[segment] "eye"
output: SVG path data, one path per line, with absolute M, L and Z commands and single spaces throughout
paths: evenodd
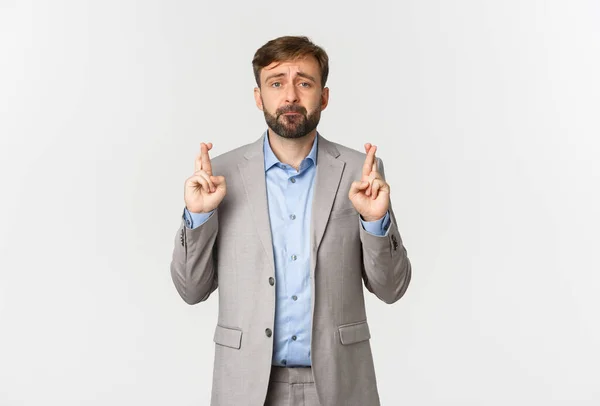
M 276 88 L 281 87 L 281 83 L 279 82 L 273 82 L 271 85 L 271 87 L 275 87 Z
M 311 85 L 311 84 L 307 82 L 303 82 L 299 84 L 301 85 L 301 87 L 309 88 Z

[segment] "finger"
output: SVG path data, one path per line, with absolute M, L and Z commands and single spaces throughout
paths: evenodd
M 212 181 L 216 188 L 223 188 L 226 186 L 225 177 L 223 176 L 210 176 L 210 180 Z
M 369 197 L 372 193 L 372 188 L 373 180 L 375 179 L 379 179 L 383 180 L 381 176 L 378 172 L 372 172 L 367 176 L 362 178 L 364 179 L 361 180 L 369 182 L 369 187 L 366 189 L 365 194 Z
M 204 191 L 209 191 L 209 185 L 206 179 L 203 177 L 199 175 L 195 175 L 189 178 L 191 186 L 193 186 L 197 189 L 199 185 L 201 187 L 200 188 L 206 190 Z
M 196 155 L 194 166 L 194 172 L 195 172 L 202 169 L 202 143 L 201 144 L 200 152 Z M 213 145 L 212 143 L 206 143 L 207 149 L 208 150 L 210 151 L 212 149 Z
M 351 187 L 349 193 L 350 196 L 354 196 L 362 190 L 364 190 L 369 186 L 369 182 L 363 181 L 356 181 L 351 184 Z
M 196 156 L 194 163 L 194 172 L 196 172 L 202 169 L 201 158 L 201 153 L 198 153 Z
M 363 173 L 362 171 L 363 176 L 368 176 L 371 172 L 373 167 L 375 156 L 375 154 L 377 147 L 373 145 L 371 145 L 367 152 L 367 154 L 363 167 Z M 365 144 L 365 149 L 367 149 L 367 147 L 371 144 Z
M 210 176 L 210 180 L 216 185 L 218 185 L 225 182 L 225 177 L 223 176 Z
M 372 199 L 376 199 L 380 193 L 388 193 L 389 195 L 389 189 L 390 191 L 389 185 L 384 181 L 380 179 L 374 179 L 372 189 Z
M 367 177 L 370 172 L 371 166 L 369 153 L 372 147 L 372 144 L 368 143 L 364 144 L 366 156 L 363 166 L 362 174 L 364 178 L 366 175 Z
M 200 176 L 206 180 L 208 184 L 209 188 L 208 190 L 211 192 L 214 192 L 215 190 L 215 186 L 212 180 L 211 181 L 211 176 L 206 173 L 206 172 L 202 170 L 196 172 L 195 175 Z
M 371 197 L 372 199 L 376 199 L 378 195 L 380 189 L 382 185 L 382 182 L 378 179 L 374 179 L 372 183 L 371 190 Z
M 209 155 L 208 153 L 209 149 L 208 145 L 204 143 L 201 143 L 201 169 L 205 171 L 208 175 L 212 175 L 212 168 Z M 212 144 L 210 143 L 209 142 L 210 147 L 212 148 Z

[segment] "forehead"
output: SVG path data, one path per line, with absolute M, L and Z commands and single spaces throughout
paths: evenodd
M 316 78 L 320 78 L 320 68 L 316 59 L 312 55 L 298 59 L 285 61 L 274 62 L 261 69 L 260 75 L 262 81 L 269 76 L 282 73 L 291 75 L 299 73 L 306 73 Z

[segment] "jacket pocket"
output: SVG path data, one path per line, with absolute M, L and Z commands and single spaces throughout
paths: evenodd
M 364 321 L 355 323 L 343 325 L 338 327 L 339 331 L 340 339 L 342 344 L 347 345 L 363 341 L 369 340 L 371 337 L 370 332 L 367 321 Z
M 241 345 L 242 331 L 238 329 L 230 328 L 217 325 L 215 331 L 213 341 L 217 344 L 236 349 L 240 349 Z

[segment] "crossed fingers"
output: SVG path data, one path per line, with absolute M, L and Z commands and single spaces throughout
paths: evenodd
M 369 143 L 367 143 L 364 145 L 367 155 L 365 161 L 363 165 L 362 175 L 363 177 L 362 181 L 369 182 L 369 185 L 365 191 L 365 195 L 376 197 L 379 189 L 383 186 L 384 182 L 380 175 L 378 171 L 377 159 L 375 154 L 378 147 Z
M 202 186 L 211 192 L 214 192 L 216 189 L 214 184 L 211 179 L 212 175 L 212 168 L 208 151 L 213 147 L 212 143 L 201 143 L 200 147 L 200 152 L 197 156 L 195 162 L 195 170 L 194 175 L 199 176 L 198 180 Z

